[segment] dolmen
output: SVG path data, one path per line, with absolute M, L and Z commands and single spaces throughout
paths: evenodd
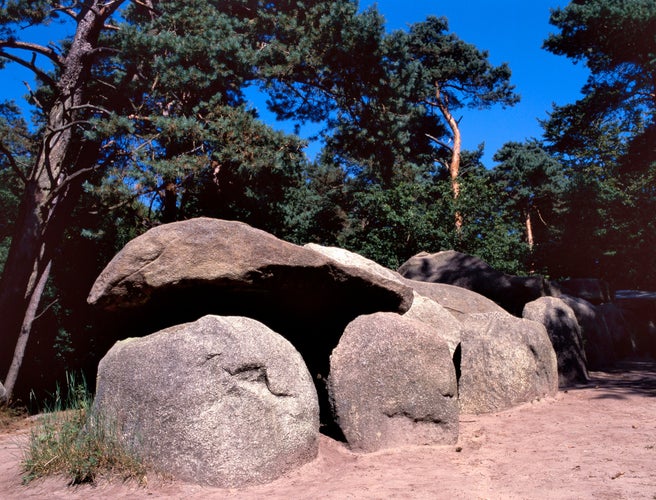
M 104 320 L 112 324 L 116 342 L 99 364 L 94 413 L 155 468 L 183 479 L 227 488 L 268 482 L 312 460 L 317 454 L 319 432 L 344 440 L 352 450 L 365 453 L 392 447 L 424 445 L 452 445 L 457 442 L 459 414 L 492 412 L 555 394 L 558 389 L 558 361 L 547 329 L 542 323 L 513 316 L 494 301 L 468 289 L 449 284 L 415 281 L 346 250 L 315 245 L 297 246 L 240 222 L 201 218 L 158 226 L 129 242 L 102 271 L 89 294 L 88 302 L 105 312 Z

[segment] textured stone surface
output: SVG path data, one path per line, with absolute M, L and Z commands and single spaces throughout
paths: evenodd
M 489 299 L 475 292 L 456 286 L 438 283 L 432 283 L 412 280 L 403 278 L 403 283 L 411 287 L 422 296 L 429 298 L 442 306 L 457 319 L 462 322 L 470 315 L 489 312 L 494 312 L 505 313 L 504 309 Z
M 607 303 L 611 301 L 611 296 L 608 283 L 599 279 L 572 279 L 568 280 L 563 280 L 558 283 L 564 293 L 568 295 L 581 298 L 593 304 L 598 305 L 603 303 Z
M 631 290 L 620 290 L 616 292 L 615 302 L 621 311 L 630 326 L 633 336 L 635 353 L 642 355 L 646 354 L 656 358 L 656 292 L 651 291 Z
M 370 452 L 385 448 L 407 445 L 456 443 L 458 433 L 458 409 L 455 371 L 447 345 L 432 328 L 420 322 L 391 313 L 378 313 L 357 318 L 348 325 L 330 360 L 329 388 L 338 422 L 351 448 L 357 451 Z
M 541 276 L 525 277 L 520 277 L 508 275 L 494 269 L 482 260 L 476 257 L 451 250 L 429 254 L 424 252 L 412 257 L 399 268 L 398 272 L 406 278 L 414 280 L 453 285 L 471 290 L 488 298 L 513 314 L 521 316 L 524 304 L 543 296 L 552 294 L 548 284 Z
M 411 291 L 397 282 L 380 278 L 372 279 L 372 273 L 363 273 L 351 267 L 344 267 L 318 253 L 281 240 L 265 232 L 239 222 L 205 218 L 198 218 L 156 227 L 129 242 L 104 269 L 95 282 L 87 300 L 108 310 L 143 305 L 173 291 L 192 292 L 199 289 L 205 292 L 214 291 L 219 299 L 228 300 L 227 294 L 252 297 L 265 294 L 269 301 L 292 307 L 296 302 L 305 305 L 331 297 L 325 290 L 352 299 L 351 294 L 378 310 L 406 311 L 412 302 Z
M 395 281 L 401 281 L 401 275 L 395 271 L 389 269 L 372 260 L 350 251 L 336 247 L 330 247 L 312 243 L 304 245 L 304 247 L 326 256 L 344 265 L 354 267 L 374 274 L 382 278 Z
M 585 382 L 589 379 L 587 369 L 587 362 L 583 346 L 581 330 L 573 310 L 561 299 L 553 297 L 543 297 L 525 305 L 523 317 L 530 320 L 535 321 L 544 325 L 550 338 L 558 359 L 559 386 L 565 386 Z
M 219 486 L 240 486 L 267 482 L 314 459 L 318 451 L 319 415 L 315 388 L 302 358 L 289 342 L 260 323 L 249 318 L 206 316 L 195 322 L 176 326 L 145 337 L 118 342 L 100 362 L 94 410 L 119 431 L 125 440 L 159 469 L 184 480 Z
M 418 320 L 432 326 L 447 343 L 452 356 L 460 340 L 461 325 L 447 309 L 433 300 L 415 291 L 412 305 L 405 315 L 406 317 Z M 323 254 L 346 266 L 352 266 L 366 272 L 370 272 L 383 278 L 397 281 L 413 288 L 418 283 L 404 278 L 398 273 L 356 253 L 336 247 L 327 247 L 315 244 L 307 244 L 305 247 Z M 451 294 L 443 287 L 437 286 L 433 288 L 439 289 L 442 293 L 433 290 L 436 296 L 454 298 L 455 294 Z M 468 296 L 468 300 L 462 300 L 470 304 L 476 301 L 469 295 L 475 295 L 465 291 Z M 495 305 L 492 305 L 493 310 L 502 310 Z M 425 284 L 419 282 L 419 287 Z M 430 286 L 423 286 L 423 288 L 430 288 Z
M 462 325 L 456 318 L 443 307 L 432 299 L 423 296 L 415 292 L 415 297 L 412 306 L 403 316 L 412 319 L 417 320 L 431 326 L 440 337 L 445 340 L 452 357 L 461 340 Z
M 518 318 L 504 312 L 472 315 L 465 320 L 462 336 L 459 393 L 461 411 L 465 413 L 487 413 L 507 408 L 542 397 L 556 395 L 558 388 L 557 358 L 549 337 L 544 326 L 536 322 Z

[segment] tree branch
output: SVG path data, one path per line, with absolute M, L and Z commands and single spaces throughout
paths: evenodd
M 28 182 L 28 179 L 18 166 L 11 152 L 6 148 L 4 144 L 0 141 L 0 153 L 4 154 L 7 158 L 13 171 L 17 174 L 25 186 Z
M 39 78 L 46 82 L 51 87 L 56 87 L 56 83 L 43 71 L 34 64 L 34 59 L 30 62 L 27 61 L 17 56 L 7 53 L 3 51 L 0 51 L 0 58 L 4 58 L 10 60 L 19 64 L 27 68 L 33 72 Z
M 29 42 L 25 42 L 17 40 L 2 40 L 0 43 L 0 47 L 5 48 L 11 48 L 38 53 L 48 58 L 59 67 L 63 67 L 63 62 L 55 50 L 49 47 Z

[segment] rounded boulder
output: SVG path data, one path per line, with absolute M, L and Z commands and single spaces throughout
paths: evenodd
M 158 470 L 188 481 L 223 487 L 235 487 L 268 482 L 314 459 L 318 453 L 319 411 L 315 387 L 301 356 L 289 342 L 259 322 L 245 317 L 206 316 L 194 322 L 175 326 L 144 337 L 118 341 L 100 362 L 94 411 L 104 424 L 115 430 L 126 444 Z
M 423 323 L 392 313 L 377 313 L 356 318 L 348 325 L 330 360 L 329 390 L 338 422 L 352 450 L 363 452 L 371 452 L 386 448 L 414 445 L 454 444 L 457 440 L 459 421 L 456 374 L 447 344 L 434 329 Z

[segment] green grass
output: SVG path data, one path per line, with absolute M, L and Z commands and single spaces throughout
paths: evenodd
M 24 473 L 23 479 L 24 483 L 43 477 L 53 475 L 63 475 L 70 479 L 70 485 L 93 482 L 100 476 L 107 475 L 119 476 L 123 479 L 135 479 L 142 483 L 145 479 L 146 467 L 140 459 L 123 445 L 113 427 L 102 421 L 91 412 L 92 399 L 85 382 L 77 384 L 73 376 L 67 376 L 67 392 L 63 395 L 57 388 L 51 408 L 42 415 L 32 430 L 22 465 Z

